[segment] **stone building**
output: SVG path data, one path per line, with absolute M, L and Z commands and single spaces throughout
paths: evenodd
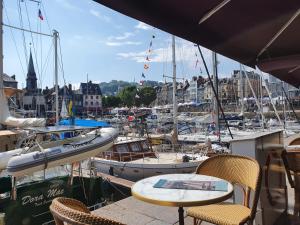
M 24 109 L 32 111 L 32 113 L 36 115 L 41 116 L 45 115 L 45 109 L 46 111 L 45 104 L 45 99 L 42 93 L 41 89 L 37 88 L 37 79 L 34 67 L 31 51 L 30 50 L 30 55 L 29 60 L 28 69 L 26 81 L 26 88 L 22 91 L 24 91 L 22 99 L 22 104 Z
M 88 114 L 99 115 L 102 113 L 102 93 L 100 87 L 100 85 L 95 83 L 92 83 L 92 81 L 87 82 L 89 83 L 82 83 L 80 84 L 80 88 L 78 94 L 81 94 L 82 96 L 83 112 L 81 113 L 86 114 L 84 113 Z

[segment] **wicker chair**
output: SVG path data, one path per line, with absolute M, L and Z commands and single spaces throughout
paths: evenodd
M 196 207 L 192 207 L 187 210 L 187 215 L 194 217 L 194 225 L 200 224 L 203 220 L 215 224 L 229 225 L 246 224 L 244 223 L 252 224 L 255 217 L 258 202 L 262 176 L 261 169 L 256 160 L 247 157 L 234 155 L 217 155 L 206 160 L 197 168 L 196 173 L 205 175 L 214 176 L 228 181 L 243 188 L 244 198 L 243 204 L 226 203 L 222 203 Z M 250 199 L 251 189 L 254 195 L 252 203 L 250 208 Z
M 71 225 L 125 225 L 123 224 L 115 221 L 90 214 L 90 212 L 88 208 L 82 203 L 81 202 L 74 199 L 60 197 L 53 199 L 51 206 L 50 204 L 50 210 L 54 218 L 55 222 L 56 225 L 62 225 L 66 224 Z
M 294 215 L 296 216 L 300 216 L 300 151 L 294 150 L 296 151 L 289 151 L 283 150 L 282 155 L 283 162 L 285 166 L 288 179 L 290 184 L 292 188 L 294 188 L 295 197 L 294 210 Z

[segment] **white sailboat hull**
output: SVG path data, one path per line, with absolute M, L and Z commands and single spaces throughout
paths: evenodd
M 197 160 L 188 162 L 184 162 L 170 163 L 159 162 L 159 160 L 155 159 L 153 160 L 157 160 L 157 163 L 135 163 L 134 161 L 128 162 L 121 162 L 112 160 L 108 160 L 99 158 L 93 158 L 92 162 L 98 172 L 100 172 L 108 174 L 113 172 L 113 175 L 117 175 L 119 177 L 130 180 L 135 181 L 148 177 L 163 174 L 186 173 L 193 173 L 202 161 L 203 161 L 208 157 L 202 157 L 202 159 Z

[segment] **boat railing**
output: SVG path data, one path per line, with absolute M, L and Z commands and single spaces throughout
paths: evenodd
M 196 149 L 191 148 L 190 146 L 185 146 L 179 145 L 172 147 L 171 145 L 171 147 L 167 145 L 162 145 L 161 148 L 155 148 L 153 152 L 148 151 L 146 152 L 128 152 L 130 151 L 122 152 L 118 152 L 118 153 L 110 151 L 106 151 L 101 153 L 100 157 L 110 161 L 115 160 L 122 162 L 126 162 L 135 160 L 140 159 L 142 159 L 143 163 L 147 157 L 156 158 L 159 163 L 160 158 L 160 154 L 158 153 L 173 153 L 176 155 L 175 160 L 182 160 L 185 155 L 189 156 L 190 158 L 195 159 L 198 157 L 206 156 L 207 154 L 208 148 Z

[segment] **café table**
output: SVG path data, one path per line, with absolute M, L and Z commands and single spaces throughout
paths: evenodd
M 184 212 L 183 207 L 200 206 L 217 203 L 224 201 L 228 199 L 232 196 L 233 192 L 233 185 L 229 182 L 215 177 L 203 175 L 195 174 L 166 174 L 164 175 L 155 176 L 143 179 L 135 183 L 131 188 L 132 196 L 140 200 L 150 203 L 163 206 L 169 206 L 178 207 L 179 221 L 179 225 L 184 225 Z M 170 181 L 224 181 L 227 185 L 227 190 L 218 191 L 214 190 L 200 190 L 180 189 L 158 188 L 153 186 L 161 179 L 164 179 Z

